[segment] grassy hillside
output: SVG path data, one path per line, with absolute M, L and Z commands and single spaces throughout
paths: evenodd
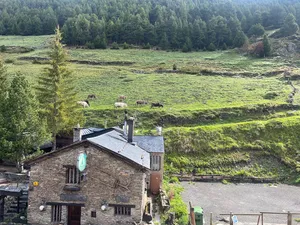
M 168 168 L 169 171 L 180 172 L 178 171 L 189 172 L 195 171 L 201 174 L 219 174 L 242 175 L 265 177 L 283 177 L 288 178 L 295 175 L 291 171 L 300 170 L 299 163 L 299 134 L 300 116 L 287 119 L 275 119 L 267 121 L 258 121 L 221 125 L 202 126 L 191 128 L 170 128 L 165 130 L 166 145 Z
M 84 100 L 90 94 L 94 94 L 99 98 L 91 101 L 91 107 L 83 110 L 88 120 L 86 126 L 110 127 L 121 123 L 124 117 L 122 109 L 115 109 L 114 105 L 119 95 L 126 95 L 129 114 L 136 117 L 136 134 L 153 133 L 154 126 L 164 123 L 167 157 L 167 169 L 171 172 L 188 172 L 195 171 L 199 173 L 216 174 L 240 174 L 262 176 L 292 176 L 297 166 L 299 143 L 297 139 L 299 125 L 300 121 L 299 116 L 300 94 L 296 93 L 293 104 L 285 103 L 292 88 L 283 75 L 283 71 L 294 62 L 271 58 L 259 59 L 242 56 L 233 50 L 212 52 L 198 52 L 188 53 L 133 49 L 123 50 L 92 50 L 68 48 L 70 67 L 73 71 L 74 83 L 78 92 L 78 100 Z M 11 52 L 3 52 L 2 56 L 7 63 L 7 70 L 11 76 L 19 71 L 25 74 L 29 81 L 34 85 L 37 75 L 43 72 L 43 68 L 47 67 L 47 52 L 51 36 L 30 37 L 2 36 L 0 40 L 0 45 L 26 47 L 34 49 L 26 53 Z M 141 99 L 151 102 L 162 102 L 165 108 L 151 109 L 150 105 L 138 106 L 134 102 Z M 299 88 L 300 82 L 296 80 L 292 83 Z M 177 70 L 173 71 L 173 64 L 177 65 Z M 297 74 L 296 67 L 293 72 Z

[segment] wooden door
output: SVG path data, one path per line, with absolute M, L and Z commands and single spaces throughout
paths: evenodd
M 79 206 L 68 206 L 68 225 L 80 225 L 81 215 L 81 207 Z
M 4 220 L 4 206 L 5 196 L 0 196 L 0 222 L 3 222 Z
M 160 193 L 159 192 L 160 187 L 161 183 L 161 176 L 160 172 L 152 172 L 150 176 L 150 187 L 151 193 L 156 194 Z

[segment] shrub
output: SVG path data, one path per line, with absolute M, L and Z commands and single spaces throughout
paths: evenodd
M 222 50 L 227 50 L 228 48 L 225 42 L 222 47 Z
M 266 99 L 273 99 L 277 97 L 278 95 L 279 97 L 279 94 L 275 92 L 269 92 L 265 94 L 263 98 Z
M 5 45 L 2 45 L 0 48 L 0 52 L 5 52 L 7 49 Z
M 262 36 L 265 32 L 265 30 L 263 26 L 259 23 L 258 24 L 252 25 L 248 32 L 249 35 L 252 36 Z
M 210 44 L 207 48 L 208 51 L 215 51 L 216 49 L 215 45 L 212 43 L 210 43 Z
M 173 64 L 173 70 L 177 70 L 177 68 L 176 64 Z
M 125 42 L 124 41 L 123 48 L 124 49 L 129 49 L 129 45 Z
M 179 183 L 179 179 L 176 177 L 171 177 L 169 182 L 172 183 Z
M 94 43 L 90 42 L 88 42 L 85 44 L 88 49 L 95 49 L 95 47 Z
M 148 42 L 144 47 L 143 45 L 143 49 L 151 49 L 151 46 Z
M 9 63 L 14 63 L 16 61 L 12 59 L 6 59 L 4 62 L 8 64 Z
M 226 185 L 230 183 L 226 180 L 224 178 L 222 181 L 222 184 Z
M 111 46 L 111 49 L 118 50 L 119 49 L 119 45 L 115 42 L 113 42 Z

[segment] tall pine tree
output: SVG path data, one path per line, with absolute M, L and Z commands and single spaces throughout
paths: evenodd
M 44 73 L 38 77 L 37 96 L 42 108 L 44 109 L 43 114 L 47 120 L 48 128 L 52 135 L 53 146 L 52 150 L 56 150 L 56 136 L 60 133 L 64 132 L 65 133 L 69 132 L 77 123 L 82 124 L 84 120 L 82 111 L 78 107 L 76 103 L 76 93 L 74 87 L 72 86 L 71 73 L 68 69 L 66 59 L 67 55 L 61 43 L 61 34 L 58 27 L 55 31 L 55 40 L 53 41 L 49 55 L 51 62 L 50 67 L 46 68 Z

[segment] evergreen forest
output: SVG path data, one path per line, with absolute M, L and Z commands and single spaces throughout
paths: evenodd
M 180 49 L 184 51 L 199 50 L 210 50 L 240 47 L 247 41 L 247 37 L 260 36 L 267 30 L 280 28 L 284 29 L 285 20 L 300 24 L 300 2 L 295 0 L 207 0 L 25 0 L 15 0 L 5 1 L 1 0 L 0 5 L 0 35 L 42 35 L 53 34 L 57 23 L 63 30 L 63 40 L 66 44 L 76 46 L 81 45 L 90 48 L 105 48 L 109 44 L 128 44 L 146 47 L 156 46 L 162 49 Z M 297 24 L 292 25 L 297 29 Z

